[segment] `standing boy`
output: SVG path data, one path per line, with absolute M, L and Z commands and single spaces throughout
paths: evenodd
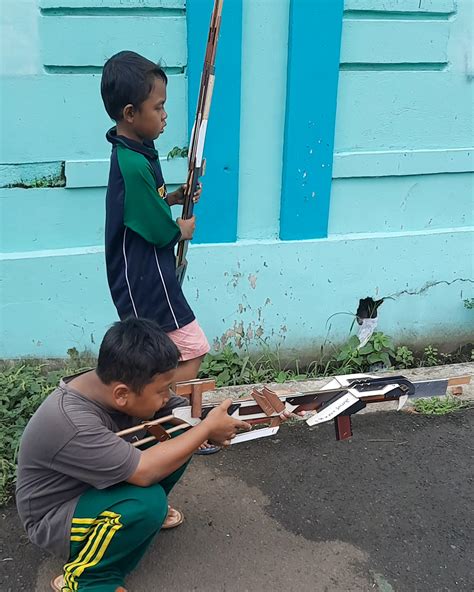
M 184 194 L 183 187 L 172 193 L 167 193 L 154 140 L 165 130 L 167 115 L 165 108 L 167 84 L 167 76 L 160 66 L 131 51 L 123 51 L 110 58 L 104 66 L 101 84 L 101 92 L 106 111 L 117 124 L 106 135 L 112 146 L 111 166 L 107 194 L 105 244 L 108 281 L 114 303 L 121 319 L 132 316 L 154 319 L 177 345 L 182 355 L 176 375 L 177 382 L 196 378 L 203 356 L 209 351 L 209 344 L 193 313 L 176 278 L 175 246 L 181 239 L 192 239 L 196 218 L 172 220 L 170 205 L 183 204 Z M 195 196 L 196 202 L 200 195 L 200 188 Z

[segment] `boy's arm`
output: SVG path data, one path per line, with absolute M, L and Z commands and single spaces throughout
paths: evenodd
M 169 205 L 158 195 L 154 174 L 146 160 L 143 156 L 141 160 L 132 160 L 128 162 L 123 157 L 119 162 L 125 185 L 124 216 L 124 224 L 149 242 L 161 248 L 177 243 L 181 236 L 181 232 L 177 223 L 172 219 Z
M 248 430 L 251 426 L 243 421 L 232 418 L 226 412 L 232 403 L 231 399 L 228 399 L 211 411 L 205 420 L 196 426 L 187 430 L 182 434 L 172 439 L 149 448 L 142 452 L 137 469 L 127 480 L 131 484 L 146 487 L 163 479 L 175 471 L 187 461 L 203 442 L 210 440 L 224 445 L 228 445 L 237 432 L 243 429 Z
M 137 486 L 146 487 L 152 484 L 160 481 L 175 471 L 190 459 L 195 451 L 209 438 L 207 426 L 203 422 L 195 427 L 187 430 L 180 435 L 172 439 L 149 448 L 141 452 L 140 460 L 136 470 L 127 480 L 127 482 Z
M 103 425 L 94 413 L 84 413 L 80 419 L 79 429 L 71 435 L 70 439 L 54 456 L 49 463 L 49 468 L 83 482 L 97 489 L 104 489 L 125 481 L 140 486 L 147 486 L 163 479 L 184 464 L 204 441 L 209 438 L 227 444 L 238 430 L 251 428 L 248 424 L 227 415 L 227 410 L 232 401 L 228 399 L 218 407 L 212 410 L 202 423 L 171 440 L 151 447 L 143 451 L 138 449 Z

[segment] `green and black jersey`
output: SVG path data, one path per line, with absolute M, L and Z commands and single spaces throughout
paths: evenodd
M 114 303 L 121 319 L 133 316 L 152 319 L 158 322 L 164 331 L 169 332 L 182 327 L 193 321 L 195 317 L 184 296 L 177 280 L 174 248 L 180 237 L 179 227 L 172 218 L 170 207 L 166 200 L 166 190 L 157 153 L 153 144 L 143 144 L 117 134 L 113 127 L 107 134 L 107 140 L 113 144 L 106 202 L 105 248 L 108 281 Z

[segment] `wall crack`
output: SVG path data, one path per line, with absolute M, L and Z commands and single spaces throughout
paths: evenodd
M 393 294 L 388 297 L 395 298 L 404 295 L 419 295 L 424 293 L 434 287 L 443 284 L 449 286 L 455 283 L 462 282 L 470 283 L 474 284 L 474 279 L 468 278 L 457 278 L 457 279 L 450 281 L 443 280 L 428 282 L 423 286 L 419 289 L 415 290 L 404 290 Z

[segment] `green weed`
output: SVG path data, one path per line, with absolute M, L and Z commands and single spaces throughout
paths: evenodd
M 445 415 L 459 410 L 469 406 L 469 402 L 459 400 L 458 398 L 449 395 L 445 397 L 434 397 L 426 399 L 417 399 L 414 404 L 414 409 L 418 412 L 425 415 Z

